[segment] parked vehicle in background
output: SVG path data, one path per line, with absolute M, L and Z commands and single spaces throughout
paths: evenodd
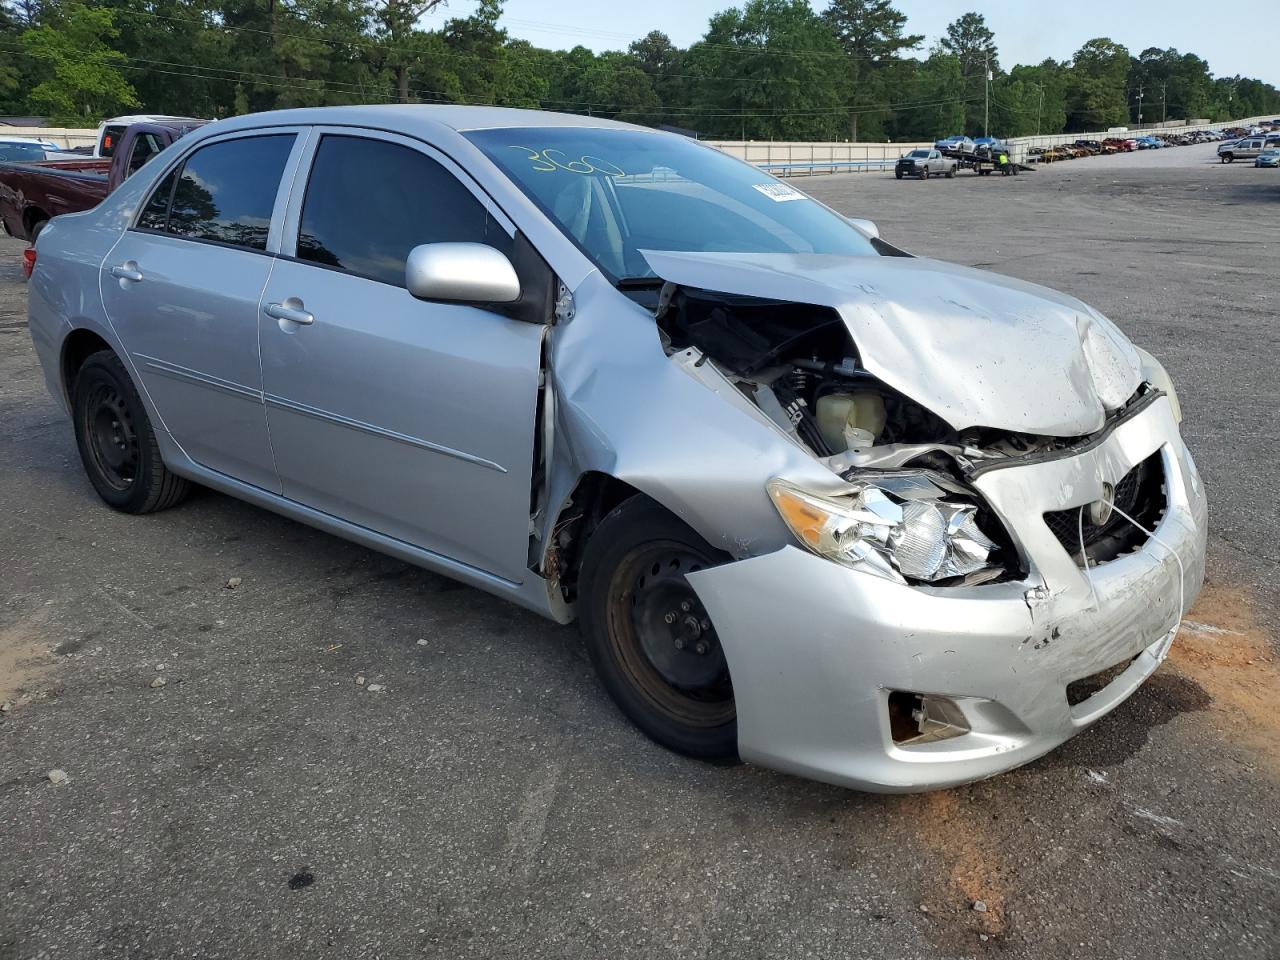
M 22 137 L 0 136 L 0 162 L 36 162 L 44 160 L 65 159 L 81 159 L 77 155 L 60 147 L 51 141 Z
M 166 127 L 185 127 L 190 129 L 208 122 L 198 118 L 158 115 L 129 115 L 112 118 L 101 122 L 98 128 L 98 137 L 93 149 L 92 156 L 96 158 L 110 158 L 121 141 L 126 129 L 131 125 L 143 123 L 160 125 Z
M 23 162 L 42 161 L 48 158 L 51 149 L 41 142 L 27 139 L 0 137 L 0 162 L 10 162 L 14 161 Z
M 1247 137 L 1234 141 L 1230 141 L 1220 144 L 1216 151 L 1222 163 L 1230 163 L 1237 159 L 1254 159 L 1264 150 L 1265 141 L 1262 136 L 1255 137 Z
M 873 223 L 851 220 L 759 169 L 686 137 L 595 118 L 499 108 L 394 106 L 304 109 L 235 117 L 186 137 L 91 211 L 54 219 L 40 238 L 28 299 L 30 334 L 52 396 L 68 410 L 86 474 L 105 504 L 135 515 L 178 504 L 192 480 L 454 578 L 581 629 L 590 660 L 618 708 L 658 744 L 702 759 L 743 759 L 843 785 L 893 792 L 933 789 L 993 775 L 1037 758 L 1120 705 L 1161 665 L 1203 580 L 1207 519 L 1203 484 L 1179 431 L 1180 409 L 1168 374 L 1098 311 L 1067 295 L 985 271 L 910 256 L 881 239 Z M 127 564 L 130 536 L 107 545 Z
M 146 122 L 132 124 L 113 140 L 111 159 L 58 160 L 0 164 L 0 226 L 12 236 L 33 242 L 48 221 L 54 216 L 86 210 L 98 204 L 112 191 L 175 140 L 202 125 L 204 121 L 179 120 L 172 123 Z
M 907 176 L 912 176 L 927 180 L 931 176 L 943 175 L 948 178 L 954 178 L 959 163 L 956 159 L 943 156 L 938 149 L 919 148 L 901 157 L 895 165 L 895 177 L 900 180 Z
M 934 147 L 941 151 L 948 151 L 964 153 L 972 153 L 976 146 L 975 141 L 967 136 L 961 135 L 954 135 L 935 142 Z
M 1255 167 L 1280 167 L 1280 149 L 1272 149 L 1265 150 L 1258 155 L 1254 162 Z

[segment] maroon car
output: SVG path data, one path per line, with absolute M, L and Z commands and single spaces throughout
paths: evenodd
M 159 152 L 186 133 L 203 125 L 203 121 L 184 120 L 179 122 L 150 122 L 134 124 L 126 128 L 110 158 L 96 159 L 0 163 L 0 224 L 10 235 L 33 242 L 48 220 L 57 215 L 87 210 L 97 205 L 115 188 Z

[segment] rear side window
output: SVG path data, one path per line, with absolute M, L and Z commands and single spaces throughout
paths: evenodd
M 108 158 L 112 156 L 126 128 L 125 126 L 119 125 L 109 125 L 104 130 L 100 141 L 99 150 L 100 157 Z
M 445 168 L 420 152 L 398 144 L 358 137 L 325 135 L 317 149 L 304 200 L 296 254 L 299 259 L 339 269 L 388 284 L 404 286 L 405 260 L 413 246 L 435 242 L 481 242 L 510 253 L 511 239 L 480 202 Z
M 284 168 L 295 139 L 293 134 L 251 137 L 221 142 L 197 149 L 179 169 L 162 180 L 143 209 L 137 224 L 141 228 L 159 230 L 182 237 L 261 250 L 265 250 L 271 216 Z
M 136 138 L 131 152 L 126 176 L 131 176 L 139 170 L 145 163 L 164 149 L 164 145 L 155 133 L 143 133 Z

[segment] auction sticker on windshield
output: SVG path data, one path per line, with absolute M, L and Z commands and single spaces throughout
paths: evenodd
M 752 184 L 753 188 L 776 202 L 784 202 L 805 199 L 805 195 L 782 183 L 774 183 Z

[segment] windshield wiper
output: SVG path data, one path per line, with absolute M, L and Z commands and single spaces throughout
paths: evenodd
M 617 289 L 645 289 L 660 288 L 664 283 L 661 277 L 654 276 L 649 276 L 645 277 L 625 277 L 618 280 L 615 285 Z

